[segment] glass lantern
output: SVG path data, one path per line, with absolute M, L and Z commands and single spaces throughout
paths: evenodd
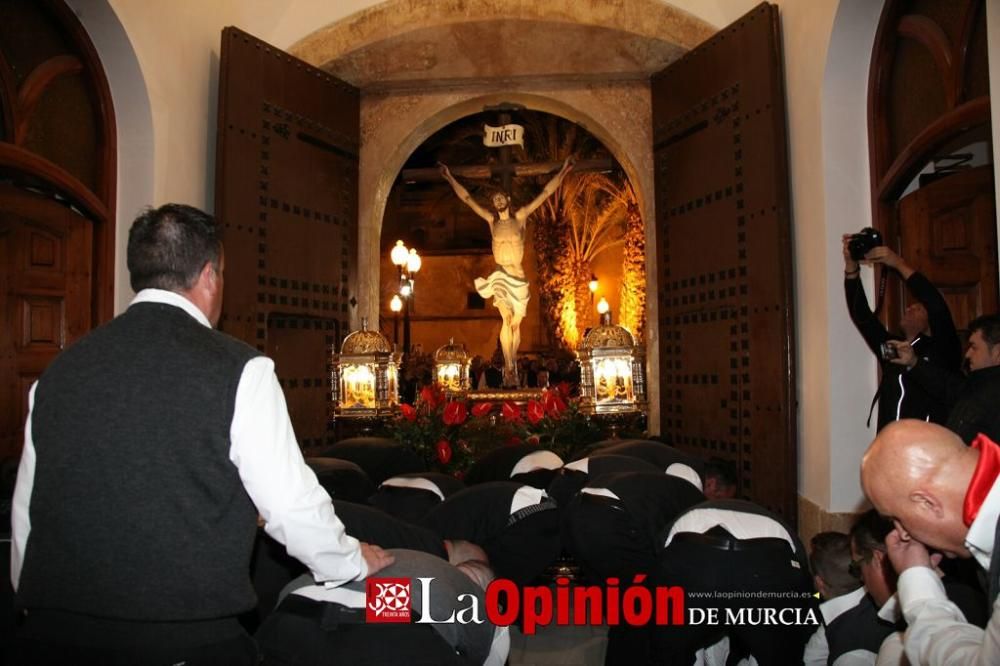
M 644 354 L 629 331 L 620 325 L 611 325 L 610 312 L 601 313 L 601 325 L 592 329 L 582 341 L 578 352 L 581 368 L 581 412 L 592 415 L 635 414 L 645 412 L 647 406 L 644 373 Z
M 471 360 L 463 344 L 456 344 L 452 337 L 448 344 L 442 346 L 434 353 L 434 373 L 437 384 L 444 390 L 446 394 L 459 395 L 467 393 L 470 387 L 469 370 Z
M 350 333 L 343 342 L 340 353 L 331 353 L 331 386 L 334 418 L 361 418 L 378 419 L 392 415 L 398 407 L 398 371 L 401 355 L 395 352 L 386 338 L 380 332 L 367 330 L 367 319 L 363 317 L 361 330 Z

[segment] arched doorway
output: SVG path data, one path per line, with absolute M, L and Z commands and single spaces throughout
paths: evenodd
M 242 310 L 222 319 L 245 329 L 246 339 L 269 353 L 291 348 L 304 368 L 315 368 L 322 355 L 322 333 L 307 344 L 301 331 L 316 331 L 316 321 L 302 318 L 309 310 L 351 329 L 380 313 L 381 222 L 391 185 L 412 151 L 443 125 L 505 101 L 557 114 L 583 125 L 611 149 L 638 192 L 647 248 L 656 243 L 656 266 L 647 258 L 649 330 L 649 391 L 651 432 L 662 432 L 662 414 L 671 439 L 706 456 L 713 451 L 738 459 L 743 491 L 789 517 L 794 513 L 794 377 L 785 136 L 777 9 L 765 3 L 654 77 L 634 63 L 630 76 L 567 77 L 565 68 L 551 77 L 519 76 L 517 50 L 504 49 L 506 67 L 458 80 L 437 80 L 433 86 L 391 80 L 359 89 L 328 74 L 338 64 L 304 52 L 306 63 L 231 27 L 223 32 L 216 211 L 243 241 L 246 282 L 238 288 Z M 281 309 L 298 313 L 293 327 L 303 344 L 275 343 L 268 320 Z M 375 54 L 397 57 L 396 42 L 383 33 L 380 52 L 358 43 L 376 75 L 389 71 Z M 564 29 L 563 16 L 533 25 L 535 41 L 546 44 L 548 28 Z M 290 292 L 317 289 L 329 288 L 336 314 L 323 315 L 328 300 Z M 289 386 L 306 386 L 317 403 L 323 398 L 323 383 L 292 377 Z M 528 27 L 500 11 L 496 28 Z M 321 229 L 315 214 L 332 207 L 330 230 Z M 417 30 L 393 17 L 395 36 Z M 438 31 L 460 29 L 435 16 Z M 652 216 L 654 173 L 657 183 L 657 217 Z M 349 43 L 357 21 L 342 25 Z M 232 47 L 246 52 L 241 62 L 226 50 Z M 405 67 L 413 63 L 404 57 L 389 63 Z M 666 377 L 659 366 L 669 354 Z M 309 187 L 303 177 L 322 181 Z M 531 12 L 520 5 L 509 13 Z M 463 15 L 459 23 L 476 23 Z
M 11 30 L 0 30 L 0 206 L 0 307 L 4 317 L 0 338 L 0 457 L 18 454 L 23 439 L 28 387 L 56 354 L 98 322 L 110 318 L 113 308 L 115 160 L 115 123 L 108 84 L 93 46 L 76 17 L 62 1 L 6 4 L 0 9 L 0 24 Z
M 997 250 L 985 2 L 973 0 L 943 4 L 890 0 L 884 6 L 872 54 L 868 98 L 873 222 L 903 256 L 937 285 L 948 303 L 957 326 L 961 328 L 978 315 L 996 312 L 998 303 Z M 907 296 L 901 284 L 887 292 L 885 316 L 891 324 L 897 323 Z
M 412 337 L 415 348 L 427 354 L 453 337 L 467 345 L 471 354 L 488 359 L 495 353 L 500 320 L 496 310 L 476 293 L 473 278 L 486 276 L 495 268 L 488 225 L 457 198 L 438 171 L 439 162 L 459 170 L 459 178 L 486 208 L 491 195 L 500 190 L 513 194 L 513 211 L 535 198 L 569 155 L 581 160 L 560 187 L 528 220 L 523 265 L 531 290 L 528 313 L 521 327 L 520 354 L 549 361 L 570 357 L 585 330 L 596 323 L 595 305 L 604 298 L 616 319 L 642 338 L 645 315 L 645 272 L 644 227 L 635 190 L 609 148 L 583 127 L 554 114 L 514 107 L 471 114 L 443 126 L 421 143 L 410 155 L 388 191 L 380 241 L 381 286 L 379 308 L 384 332 L 402 346 Z M 423 261 L 417 288 L 405 302 L 402 330 L 388 306 L 399 285 L 396 270 L 389 260 L 389 252 L 397 238 L 420 251 Z M 484 127 L 510 121 L 526 129 L 523 143 L 505 148 L 484 147 Z M 502 173 L 507 170 L 521 174 L 537 171 L 537 175 L 512 176 L 506 185 Z

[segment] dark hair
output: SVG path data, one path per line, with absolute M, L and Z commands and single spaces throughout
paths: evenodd
M 189 289 L 193 286 L 206 262 L 210 262 L 217 271 L 220 267 L 221 243 L 214 218 L 200 210 L 190 206 L 178 204 L 166 204 L 156 209 L 148 208 L 137 217 L 129 232 L 127 258 L 131 287 L 137 292 L 146 288 L 155 288 L 173 291 Z
M 875 550 L 884 551 L 886 536 L 894 529 L 894 525 L 890 519 L 881 515 L 874 509 L 870 509 L 857 520 L 850 532 L 851 541 L 861 557 L 866 559 L 870 557 Z
M 976 318 L 969 323 L 968 328 L 970 335 L 978 330 L 987 344 L 992 347 L 1000 342 L 1000 315 L 993 314 L 991 315 L 984 315 Z
M 706 481 L 710 478 L 715 478 L 717 484 L 725 488 L 736 487 L 738 482 L 737 476 L 736 465 L 734 462 L 713 456 L 705 463 L 703 477 Z
M 829 531 L 816 534 L 810 541 L 809 563 L 813 574 L 821 578 L 827 586 L 832 596 L 839 596 L 857 589 L 860 585 L 859 579 L 853 576 L 849 571 L 851 562 L 850 539 L 848 535 L 840 532 Z

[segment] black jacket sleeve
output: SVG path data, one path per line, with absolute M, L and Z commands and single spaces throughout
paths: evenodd
M 960 367 L 962 359 L 962 347 L 948 306 L 941 294 L 925 276 L 919 272 L 914 272 L 906 281 L 907 286 L 916 299 L 926 308 L 935 350 L 938 356 L 936 360 L 948 369 L 957 371 Z
M 888 332 L 871 310 L 868 304 L 864 288 L 859 278 L 845 279 L 844 285 L 848 309 L 851 318 L 869 347 L 876 356 L 880 358 L 879 349 L 882 343 L 891 338 Z

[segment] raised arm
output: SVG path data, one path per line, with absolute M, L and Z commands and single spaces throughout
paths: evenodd
M 888 332 L 876 316 L 871 311 L 861 282 L 859 278 L 860 270 L 858 263 L 852 259 L 848 247 L 850 236 L 845 234 L 842 238 L 845 264 L 845 278 L 844 282 L 846 299 L 850 317 L 858 329 L 867 344 L 874 354 L 879 355 L 880 345 L 889 338 Z
M 575 163 L 575 159 L 571 156 L 566 159 L 562 167 L 555 177 L 549 181 L 538 196 L 528 204 L 518 210 L 515 215 L 519 222 L 523 225 L 531 214 L 550 196 L 557 190 L 566 176 L 572 168 Z
M 495 216 L 489 211 L 477 203 L 467 190 L 454 177 L 446 165 L 438 163 L 442 176 L 451 186 L 458 197 L 478 215 L 492 225 Z

